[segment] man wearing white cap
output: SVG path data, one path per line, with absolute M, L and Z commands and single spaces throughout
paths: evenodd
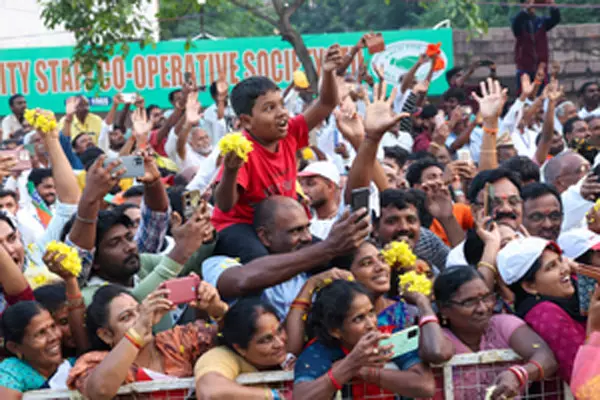
M 321 239 L 325 239 L 328 235 L 334 222 L 338 219 L 340 212 L 340 174 L 336 166 L 332 162 L 326 161 L 319 161 L 310 164 L 302 171 L 298 175 L 301 184 L 304 192 L 309 199 L 313 214 L 310 229 L 311 234 Z

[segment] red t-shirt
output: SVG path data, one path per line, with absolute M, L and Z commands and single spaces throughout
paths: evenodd
M 158 139 L 158 135 L 159 129 L 158 129 L 151 131 L 149 142 L 152 147 L 157 154 L 163 157 L 168 157 L 165 150 L 165 145 L 167 141 L 167 137 L 163 138 L 163 140 L 159 142 Z
M 297 177 L 296 156 L 296 151 L 309 145 L 308 127 L 303 114 L 289 119 L 287 136 L 280 141 L 276 152 L 271 152 L 254 140 L 250 134 L 244 131 L 243 133 L 253 144 L 253 151 L 249 153 L 248 160 L 240 169 L 237 176 L 237 184 L 243 188 L 240 194 L 237 204 L 228 212 L 223 212 L 216 206 L 213 212 L 212 223 L 216 230 L 220 231 L 231 225 L 240 223 L 253 224 L 254 207 L 268 196 L 279 195 L 296 198 L 296 181 Z M 217 177 L 217 182 L 221 179 L 223 168 L 222 166 Z

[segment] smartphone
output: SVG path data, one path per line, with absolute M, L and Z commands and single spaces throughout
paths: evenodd
M 485 210 L 486 210 L 486 215 L 489 216 L 494 217 L 493 212 L 493 207 L 494 191 L 494 187 L 488 183 L 487 186 L 486 190 L 487 194 L 487 202 Z
M 0 156 L 4 157 L 7 156 L 12 156 L 16 161 L 16 165 L 10 171 L 17 172 L 21 172 L 32 168 L 31 159 L 29 151 L 22 148 L 21 149 L 5 150 L 0 151 Z
M 600 281 L 600 268 L 587 265 L 579 264 L 576 270 L 578 279 L 577 280 L 579 302 L 582 315 L 587 315 L 588 313 L 590 301 L 595 289 L 596 284 Z
M 169 289 L 170 292 L 167 298 L 176 305 L 183 304 L 196 300 L 197 296 L 198 288 L 200 284 L 200 279 L 197 275 L 192 275 L 181 278 L 177 278 L 165 281 L 158 287 L 161 289 Z
M 393 345 L 392 351 L 393 353 L 393 358 L 396 358 L 419 349 L 419 326 L 414 326 L 392 334 L 388 339 L 384 339 L 379 342 L 379 346 Z
M 188 220 L 200 206 L 202 202 L 202 198 L 201 194 L 199 190 L 194 190 L 192 191 L 187 191 L 182 194 L 183 214 L 185 220 Z
M 184 75 L 184 82 L 190 84 L 192 83 L 192 74 L 189 72 L 185 72 Z
M 358 210 L 363 207 L 369 210 L 369 202 L 370 192 L 369 188 L 365 187 L 366 188 L 360 188 L 352 190 L 351 201 L 351 208 L 353 212 Z
M 22 147 L 26 150 L 27 150 L 31 157 L 35 155 L 35 145 L 33 144 L 27 144 Z
M 471 155 L 470 150 L 461 148 L 457 150 L 457 157 L 459 161 L 471 161 Z
M 461 107 L 462 109 L 463 115 L 465 118 L 470 116 L 472 114 L 472 110 L 473 111 L 471 106 L 463 106 Z
M 104 163 L 104 167 L 106 167 L 112 162 L 118 159 L 122 162 L 121 166 L 116 168 L 115 172 L 120 170 L 125 169 L 125 174 L 120 178 L 135 178 L 142 177 L 145 173 L 143 157 L 139 156 L 126 156 L 117 158 L 106 159 Z
M 121 97 L 125 103 L 134 104 L 137 98 L 137 97 L 136 93 L 123 93 L 122 92 Z

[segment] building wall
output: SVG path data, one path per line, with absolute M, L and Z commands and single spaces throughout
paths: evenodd
M 600 24 L 582 24 L 580 25 L 559 25 L 550 32 L 549 36 L 551 59 L 561 62 L 561 73 L 559 77 L 567 92 L 571 93 L 576 92 L 583 83 L 592 79 L 600 80 Z M 485 37 L 467 40 L 467 32 L 459 30 L 454 31 L 455 65 L 468 65 L 472 60 L 489 59 L 496 61 L 498 74 L 503 83 L 513 89 L 516 82 L 516 72 L 514 64 L 514 48 L 515 40 L 510 28 L 492 28 Z M 487 72 L 483 68 L 475 77 L 480 77 Z
M 73 35 L 61 29 L 51 31 L 45 28 L 40 17 L 41 9 L 36 0 L 0 0 L 0 48 L 50 47 L 57 46 L 70 46 L 75 44 Z M 147 6 L 144 13 L 148 19 L 154 26 L 156 34 L 156 39 L 158 39 L 158 24 L 155 17 L 158 7 L 158 0 L 152 0 Z

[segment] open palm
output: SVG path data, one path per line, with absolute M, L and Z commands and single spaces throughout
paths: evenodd
M 351 141 L 353 139 L 363 139 L 365 131 L 362 118 L 355 112 L 347 112 L 347 111 L 338 109 L 334 113 L 335 118 L 337 127 L 340 132 L 344 138 Z
M 197 125 L 200 120 L 201 116 L 200 112 L 201 106 L 198 100 L 196 92 L 193 92 L 188 95 L 186 106 L 186 120 L 191 126 Z
M 488 78 L 486 82 L 481 82 L 480 84 L 482 96 L 480 96 L 474 92 L 472 94 L 473 98 L 479 103 L 480 112 L 483 118 L 498 118 L 502 111 L 507 95 L 507 89 L 502 89 L 499 81 Z
M 148 120 L 146 112 L 144 108 L 137 108 L 132 115 L 132 120 L 134 133 L 139 136 L 142 136 L 146 134 L 150 131 L 152 127 L 152 123 Z
M 384 82 L 380 82 L 380 90 L 374 90 L 375 99 L 372 103 L 367 97 L 366 101 L 367 105 L 366 112 L 366 116 L 364 124 L 367 135 L 379 139 L 392 127 L 400 121 L 401 119 L 410 117 L 410 114 L 404 113 L 396 114 L 392 109 L 392 104 L 396 95 L 396 88 L 393 89 L 391 95 L 387 100 L 385 99 L 387 86 Z

